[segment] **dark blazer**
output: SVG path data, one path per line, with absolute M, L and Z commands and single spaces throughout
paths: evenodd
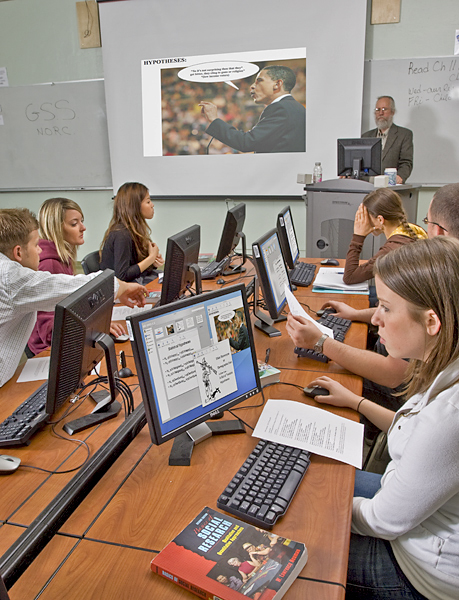
M 389 130 L 385 146 L 382 155 L 382 169 L 383 173 L 386 168 L 397 168 L 397 173 L 402 179 L 404 183 L 412 172 L 413 164 L 413 134 L 411 130 L 392 124 Z M 378 128 L 362 133 L 362 137 L 377 137 Z
M 295 100 L 292 96 L 286 96 L 281 100 L 268 105 L 263 111 L 257 124 L 249 132 L 242 132 L 220 119 L 214 119 L 205 132 L 234 149 L 243 152 L 271 153 L 276 152 L 305 152 L 306 120 L 306 111 L 303 105 Z

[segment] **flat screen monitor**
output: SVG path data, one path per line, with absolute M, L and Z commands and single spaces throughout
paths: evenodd
M 290 206 L 286 206 L 278 215 L 277 220 L 277 231 L 282 252 L 286 263 L 289 268 L 293 269 L 299 257 L 299 249 L 291 212 Z
M 282 253 L 277 230 L 273 229 L 253 243 L 253 255 L 257 273 L 257 280 L 261 286 L 264 302 L 269 312 L 269 317 L 259 310 L 257 289 L 255 292 L 254 313 L 259 320 L 255 322 L 255 326 L 271 337 L 281 333 L 271 325 L 287 318 L 281 314 L 287 302 L 285 290 L 285 285 L 291 290 L 287 269 Z
M 222 273 L 222 275 L 228 275 L 246 271 L 242 266 L 246 260 L 246 248 L 245 237 L 243 231 L 246 213 L 246 206 L 243 202 L 229 209 L 227 212 L 223 229 L 215 261 L 219 262 L 233 253 L 238 244 L 240 239 L 242 239 L 242 263 L 233 268 Z
M 50 359 L 46 408 L 46 412 L 51 415 L 74 393 L 79 389 L 87 376 L 105 356 L 107 365 L 107 374 L 110 391 L 105 393 L 105 398 L 98 402 L 95 412 L 78 420 L 67 423 L 64 428 L 70 435 L 116 416 L 121 409 L 121 405 L 115 399 L 118 393 L 116 389 L 117 364 L 113 338 L 109 335 L 114 299 L 114 271 L 107 269 L 56 305 Z
M 167 242 L 164 275 L 160 300 L 161 305 L 167 304 L 183 297 L 187 292 L 201 294 L 201 274 L 198 263 L 200 244 L 200 225 L 194 225 L 168 238 Z M 195 292 L 191 292 L 193 284 L 195 287 Z
M 254 343 L 244 286 L 241 284 L 203 294 L 131 316 L 127 319 L 148 424 L 153 443 L 158 445 L 172 438 L 176 438 L 169 464 L 189 464 L 192 447 L 202 438 L 210 437 L 214 425 L 222 426 L 228 422 L 233 429 L 234 421 L 204 424 L 206 420 L 258 393 L 260 386 Z M 183 456 L 173 453 L 181 447 L 186 449 Z M 236 421 L 237 432 L 245 432 L 240 422 Z
M 351 178 L 358 179 L 365 176 L 374 176 L 382 174 L 382 145 L 381 138 L 355 138 L 353 139 L 338 139 L 338 176 L 350 176 Z

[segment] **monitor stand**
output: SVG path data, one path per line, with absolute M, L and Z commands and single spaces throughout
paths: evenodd
M 247 269 L 243 266 L 247 259 L 246 248 L 246 238 L 244 233 L 240 232 L 238 235 L 242 241 L 242 262 L 238 265 L 233 268 L 226 270 L 221 273 L 221 276 L 228 276 L 236 274 L 244 273 Z
M 190 466 L 193 449 L 195 445 L 205 440 L 214 435 L 232 434 L 239 433 L 245 433 L 245 429 L 241 421 L 237 420 L 227 420 L 229 421 L 211 422 L 202 423 L 179 435 L 175 438 L 169 458 L 169 466 Z
M 273 319 L 261 311 L 258 304 L 259 294 L 259 289 L 258 278 L 255 277 L 254 302 L 253 314 L 258 320 L 254 324 L 255 327 L 270 337 L 277 337 L 281 335 L 281 332 L 272 325 L 275 323 L 284 321 L 288 318 L 283 315 L 279 316 L 277 319 Z
M 94 343 L 95 347 L 101 347 L 104 351 L 107 368 L 107 372 L 109 387 L 109 391 L 105 392 L 105 398 L 101 398 L 99 392 L 96 398 L 97 404 L 91 414 L 85 416 L 66 423 L 63 428 L 65 432 L 71 435 L 109 420 L 117 416 L 121 409 L 121 405 L 116 399 L 119 392 L 116 387 L 115 378 L 117 375 L 117 366 L 114 342 L 110 335 L 106 334 L 100 334 L 96 339 Z

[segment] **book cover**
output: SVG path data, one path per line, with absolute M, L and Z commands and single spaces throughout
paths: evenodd
M 246 597 L 255 600 L 271 600 L 281 598 L 294 581 L 307 561 L 308 555 L 304 544 L 287 539 L 253 526 L 210 508 L 205 507 L 197 517 L 152 560 L 151 567 L 154 572 L 204 599 L 219 600 L 241 600 Z
M 258 368 L 260 380 L 262 387 L 272 383 L 276 383 L 280 381 L 280 370 L 258 359 Z

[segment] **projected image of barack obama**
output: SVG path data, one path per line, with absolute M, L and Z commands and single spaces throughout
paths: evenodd
M 203 101 L 199 104 L 202 113 L 210 124 L 206 130 L 207 134 L 236 150 L 243 152 L 268 153 L 289 152 L 305 152 L 306 111 L 304 105 L 294 99 L 291 93 L 296 83 L 295 73 L 290 68 L 285 66 L 274 65 L 263 68 L 258 74 L 250 89 L 250 94 L 254 103 L 266 106 L 256 125 L 250 130 L 246 132 L 240 131 L 227 122 L 219 118 L 217 106 L 211 102 Z

